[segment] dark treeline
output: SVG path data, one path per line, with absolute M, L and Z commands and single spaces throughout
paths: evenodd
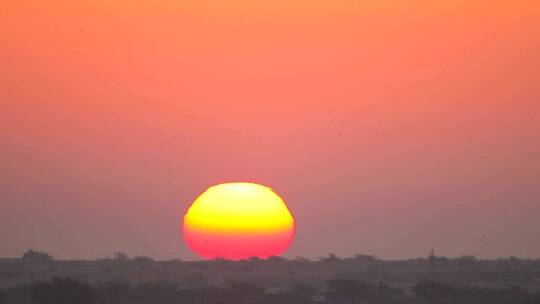
M 313 261 L 305 258 L 288 259 L 273 257 L 264 260 L 253 258 L 241 261 L 218 259 L 210 261 L 156 261 L 148 257 L 129 258 L 126 254 L 119 253 L 110 258 L 91 261 L 58 261 L 46 253 L 30 250 L 19 259 L 0 259 L 0 304 L 37 303 L 136 303 L 213 303 L 217 304 L 268 303 L 324 303 L 328 304 L 393 303 L 429 304 L 506 303 L 540 303 L 540 260 L 512 258 L 492 260 L 481 260 L 471 256 L 451 258 L 437 256 L 432 252 L 428 257 L 406 260 L 389 261 L 366 255 L 342 258 L 332 254 Z
M 195 289 L 183 289 L 173 282 L 147 282 L 134 286 L 124 282 L 102 282 L 94 285 L 69 278 L 52 277 L 49 281 L 27 285 L 13 287 L 0 291 L 0 304 L 23 304 L 27 303 L 56 304 L 121 304 L 125 303 L 142 304 L 150 303 L 173 304 L 191 303 L 198 304 L 310 304 L 322 303 L 333 304 L 374 303 L 415 304 L 443 304 L 536 304 L 540 303 L 540 293 L 530 291 L 517 286 L 509 286 L 502 288 L 488 288 L 465 286 L 455 286 L 438 282 L 422 282 L 417 284 L 410 290 L 403 290 L 380 283 L 376 284 L 361 281 L 344 279 L 334 279 L 329 281 L 321 288 L 315 288 L 298 283 L 278 292 L 271 292 L 261 287 L 244 282 L 235 282 L 227 287 L 208 286 Z

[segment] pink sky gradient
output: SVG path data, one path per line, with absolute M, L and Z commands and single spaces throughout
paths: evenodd
M 297 220 L 296 240 L 286 256 L 318 257 L 333 251 L 339 255 L 367 253 L 391 259 L 427 255 L 432 247 L 441 255 L 475 254 L 484 257 L 507 256 L 540 257 L 540 5 L 538 1 L 243 1 L 70 1 L 6 0 L 0 8 L 0 256 L 18 256 L 30 248 L 46 251 L 59 258 L 91 258 L 109 256 L 116 251 L 159 258 L 196 258 L 183 243 L 179 225 L 186 208 L 207 186 L 226 181 L 250 181 L 269 185 L 283 196 Z

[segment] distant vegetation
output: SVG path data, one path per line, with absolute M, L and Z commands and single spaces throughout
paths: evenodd
M 0 303 L 85 304 L 144 304 L 148 303 L 173 304 L 191 303 L 196 304 L 255 304 L 312 304 L 321 303 L 336 304 L 369 303 L 418 304 L 518 304 L 540 304 L 540 293 L 527 290 L 517 286 L 510 286 L 498 288 L 492 288 L 465 286 L 453 286 L 449 284 L 437 282 L 422 282 L 415 285 L 410 292 L 380 283 L 374 284 L 362 281 L 345 279 L 332 279 L 319 289 L 297 283 L 278 292 L 273 291 L 245 282 L 233 282 L 227 287 L 209 286 L 191 289 L 181 288 L 176 283 L 161 281 L 141 283 L 136 285 L 111 281 L 94 285 L 69 278 L 52 277 L 49 281 L 10 288 L 0 292 Z
M 22 257 L 23 261 L 30 262 L 48 262 L 53 260 L 52 256 L 49 255 L 49 254 L 31 249 L 24 253 Z
M 47 253 L 31 250 L 20 259 L 0 259 L 0 304 L 34 303 L 39 304 L 99 304 L 187 303 L 214 304 L 309 304 L 313 303 L 340 304 L 386 304 L 540 304 L 540 260 L 527 260 L 515 258 L 492 260 L 479 260 L 472 256 L 456 258 L 439 257 L 432 254 L 425 258 L 395 261 L 388 261 L 364 254 L 344 259 L 332 254 L 315 261 L 303 258 L 289 260 L 279 257 L 263 260 L 256 258 L 236 262 L 220 259 L 209 261 L 156 261 L 147 257 L 129 258 L 126 254 L 117 253 L 112 258 L 93 261 L 56 261 Z

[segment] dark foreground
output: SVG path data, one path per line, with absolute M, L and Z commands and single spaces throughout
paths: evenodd
M 400 261 L 386 261 L 363 255 L 342 259 L 331 255 L 316 262 L 301 258 L 290 260 L 276 257 L 266 260 L 254 259 L 236 262 L 221 260 L 203 262 L 157 261 L 142 257 L 131 259 L 119 254 L 116 258 L 93 261 L 55 261 L 41 253 L 32 252 L 21 259 L 0 259 L 0 303 L 48 303 L 52 304 L 93 303 L 162 303 L 241 304 L 245 303 L 278 304 L 326 303 L 331 304 L 373 303 L 486 304 L 540 304 L 540 260 L 525 260 L 514 258 L 494 260 L 477 260 L 473 257 L 464 257 L 453 259 L 432 256 L 425 258 Z

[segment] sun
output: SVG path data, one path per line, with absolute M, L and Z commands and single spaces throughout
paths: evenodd
M 220 258 L 235 260 L 245 259 L 251 257 L 267 258 L 270 256 L 279 255 L 286 251 L 292 243 L 295 233 L 295 220 L 282 198 L 270 188 L 262 185 L 251 183 L 224 183 L 209 188 L 196 199 L 183 217 L 183 234 L 186 244 L 196 253 L 200 256 L 207 259 Z

